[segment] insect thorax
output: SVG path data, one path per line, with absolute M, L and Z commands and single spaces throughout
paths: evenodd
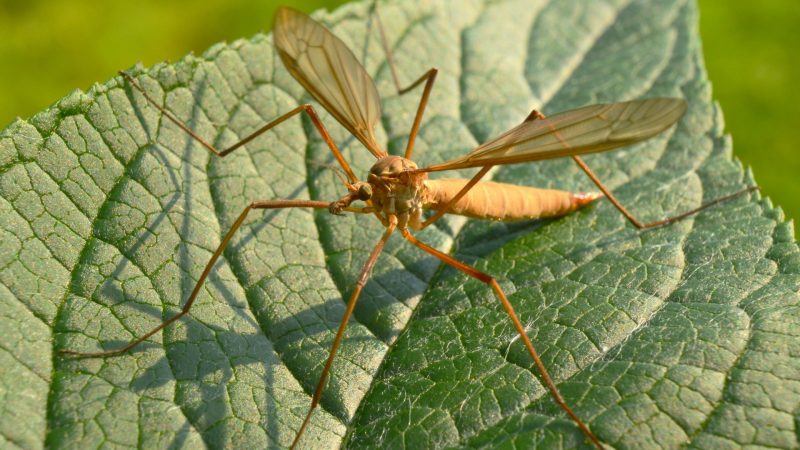
M 373 191 L 371 200 L 374 207 L 387 216 L 392 213 L 398 217 L 398 227 L 402 229 L 409 225 L 415 227 L 419 224 L 422 212 L 422 198 L 425 187 L 424 183 L 427 178 L 427 173 L 414 172 L 418 167 L 413 161 L 399 156 L 386 156 L 377 161 L 370 170 L 368 181 L 372 187 Z

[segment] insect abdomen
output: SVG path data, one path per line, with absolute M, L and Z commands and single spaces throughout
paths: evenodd
M 574 193 L 558 190 L 542 189 L 495 182 L 479 182 L 457 202 L 449 207 L 447 212 L 475 218 L 509 221 L 556 217 L 572 212 L 602 196 L 598 193 Z M 427 192 L 424 198 L 424 208 L 436 209 L 456 196 L 468 181 L 463 179 L 440 179 L 426 181 Z

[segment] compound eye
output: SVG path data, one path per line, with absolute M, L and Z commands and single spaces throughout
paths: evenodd
M 367 201 L 371 198 L 373 193 L 371 185 L 367 184 L 364 184 L 359 187 L 358 192 L 358 196 L 359 200 L 363 201 Z

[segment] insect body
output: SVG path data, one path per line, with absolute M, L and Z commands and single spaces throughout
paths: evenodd
M 474 218 L 508 221 L 556 217 L 570 213 L 602 196 L 596 193 L 572 193 L 558 190 L 542 189 L 492 182 L 477 182 L 468 190 L 464 190 L 470 180 L 458 179 L 428 179 L 426 172 L 420 171 L 414 161 L 398 156 L 386 156 L 377 161 L 370 170 L 367 183 L 360 182 L 354 185 L 354 190 L 364 191 L 365 187 L 370 194 L 353 196 L 362 201 L 370 200 L 376 212 L 386 217 L 397 216 L 399 229 L 423 229 L 422 215 L 424 210 L 446 208 L 446 212 Z M 344 197 L 338 205 L 337 212 L 348 206 L 350 197 Z M 454 202 L 461 191 L 465 194 Z
M 335 36 L 308 16 L 288 8 L 277 11 L 274 29 L 275 46 L 285 66 L 300 84 L 377 158 L 364 181 L 358 179 L 311 105 L 302 105 L 277 118 L 228 148 L 220 150 L 206 141 L 149 96 L 129 74 L 121 72 L 122 76 L 168 119 L 176 124 L 216 155 L 223 157 L 296 114 L 307 114 L 345 173 L 347 193 L 336 201 L 287 200 L 254 200 L 245 207 L 213 254 L 181 311 L 152 330 L 121 348 L 96 352 L 61 351 L 68 354 L 85 357 L 107 356 L 125 352 L 188 313 L 203 283 L 233 236 L 252 210 L 302 207 L 327 209 L 334 214 L 374 214 L 386 229 L 361 270 L 314 392 L 309 410 L 291 445 L 298 444 L 321 398 L 332 364 L 361 291 L 387 240 L 396 230 L 413 245 L 454 268 L 488 285 L 501 303 L 554 400 L 597 447 L 602 448 L 601 442 L 567 404 L 547 371 L 507 297 L 495 279 L 418 240 L 410 231 L 426 228 L 447 212 L 491 220 L 519 220 L 562 215 L 575 210 L 604 195 L 637 227 L 644 228 L 666 224 L 753 188 L 749 188 L 705 204 L 694 210 L 651 223 L 642 223 L 626 210 L 581 159 L 579 155 L 610 150 L 647 139 L 667 129 L 680 119 L 687 107 L 685 100 L 673 98 L 656 98 L 582 107 L 546 118 L 535 110 L 520 124 L 461 157 L 427 167 L 420 167 L 411 160 L 415 139 L 438 71 L 434 68 L 403 90 L 395 79 L 400 94 L 425 83 L 404 156 L 388 155 L 376 141 L 374 129 L 380 117 L 380 101 L 374 83 L 349 49 Z M 595 183 L 602 193 L 572 193 L 481 181 L 493 166 L 533 161 L 564 156 L 571 156 Z M 471 179 L 428 179 L 428 173 L 472 167 L 480 169 Z M 434 212 L 427 217 L 423 216 L 426 209 Z
M 600 193 L 574 193 L 558 190 L 540 189 L 503 183 L 479 182 L 473 187 L 458 201 L 448 207 L 447 212 L 474 218 L 507 221 L 525 220 L 563 216 L 580 208 L 601 197 Z M 449 203 L 463 188 L 469 180 L 453 179 L 427 180 L 424 207 L 432 209 L 437 209 Z
M 426 184 L 427 174 L 418 172 L 418 167 L 413 161 L 397 156 L 386 156 L 377 161 L 370 170 L 367 180 L 372 187 L 373 194 L 371 200 L 377 212 L 387 218 L 393 215 L 397 216 L 399 229 L 405 229 L 410 223 L 413 228 L 419 228 L 423 205 L 423 194 L 428 191 Z

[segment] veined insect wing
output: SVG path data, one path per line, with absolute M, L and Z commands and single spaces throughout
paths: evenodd
M 352 134 L 364 144 L 370 152 L 379 158 L 387 155 L 380 147 L 374 135 L 374 128 L 381 116 L 380 97 L 372 79 L 349 48 L 338 38 L 320 24 L 306 15 L 288 7 L 282 7 L 276 12 L 273 31 L 274 44 L 283 63 L 297 81 Z

